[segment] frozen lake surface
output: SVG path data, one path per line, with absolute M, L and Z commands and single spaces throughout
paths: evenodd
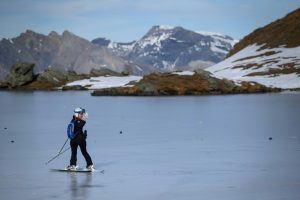
M 294 93 L 185 97 L 93 97 L 87 92 L 0 92 L 0 188 L 1 200 L 46 200 L 55 199 L 132 200 L 266 200 L 300 199 L 300 93 Z M 69 164 L 70 150 L 47 165 L 44 164 L 58 152 L 66 139 L 66 127 L 71 118 L 73 110 L 77 105 L 87 109 L 89 116 L 86 126 L 88 133 L 88 150 L 97 169 L 106 171 L 104 173 L 82 174 L 51 172 L 50 168 L 63 168 Z M 78 155 L 78 165 L 84 168 L 85 162 L 79 150 Z

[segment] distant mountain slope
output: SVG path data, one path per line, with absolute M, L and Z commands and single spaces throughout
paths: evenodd
M 206 69 L 219 77 L 224 77 L 235 80 L 243 80 L 254 81 L 271 86 L 285 88 L 300 88 L 300 9 L 297 9 L 281 19 L 277 20 L 262 28 L 256 30 L 244 38 L 238 43 L 234 47 L 230 52 L 228 58 L 221 62 Z
M 146 35 L 139 40 L 128 43 L 121 43 L 111 42 L 109 39 L 101 38 L 96 39 L 91 42 L 68 31 L 63 32 L 61 35 L 53 31 L 47 35 L 41 34 L 28 30 L 16 38 L 0 40 L 0 81 L 9 73 L 11 66 L 17 62 L 27 62 L 35 64 L 35 72 L 39 73 L 49 68 L 75 71 L 79 73 L 88 73 L 93 69 L 107 68 L 117 72 L 128 71 L 130 74 L 141 75 L 156 71 L 193 70 L 210 66 L 222 60 L 232 47 L 234 42 L 233 38 L 221 34 L 199 33 L 188 30 L 178 27 L 155 26 L 150 29 Z
M 140 68 L 113 54 L 107 49 L 94 44 L 67 31 L 60 35 L 55 32 L 52 32 L 48 35 L 39 34 L 29 30 L 17 37 L 12 39 L 2 39 L 0 42 L 0 78 L 4 78 L 8 73 L 12 65 L 19 61 L 23 61 L 33 63 L 35 63 L 37 72 L 40 72 L 48 68 L 52 68 L 68 70 L 73 70 L 79 73 L 89 73 L 91 69 L 99 69 L 104 67 L 119 72 L 126 70 L 130 72 L 140 74 Z
M 181 27 L 153 26 L 148 32 L 147 34 L 137 41 L 129 43 L 118 43 L 112 42 L 106 46 L 115 54 L 131 61 L 131 62 L 143 65 L 154 66 L 157 70 L 170 71 L 181 69 L 192 69 L 198 67 L 204 68 L 222 60 L 232 47 L 235 41 L 230 37 L 225 35 L 219 34 L 199 33 L 188 30 Z M 105 39 L 99 39 L 92 42 L 100 45 L 105 43 Z

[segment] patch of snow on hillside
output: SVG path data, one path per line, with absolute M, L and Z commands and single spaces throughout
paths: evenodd
M 171 70 L 172 68 L 172 66 L 170 62 L 164 60 L 162 61 L 163 67 L 163 69 L 167 70 Z
M 191 76 L 195 74 L 195 72 L 189 71 L 183 71 L 181 72 L 174 72 L 171 74 L 183 75 L 187 75 Z
M 126 55 L 134 48 L 135 42 L 126 44 L 126 43 L 121 44 L 123 43 L 110 42 L 108 45 L 108 49 L 110 49 L 114 52 L 118 54 L 120 56 L 124 56 Z
M 218 33 L 219 32 L 214 32 L 200 31 L 196 31 L 196 33 L 198 33 L 202 35 L 211 36 L 219 36 L 224 37 L 224 34 Z
M 249 74 L 255 72 L 264 72 L 271 68 L 274 69 L 282 69 L 279 65 L 286 65 L 290 63 L 294 63 L 296 68 L 300 68 L 300 47 L 292 48 L 286 48 L 282 47 L 278 48 L 266 49 L 259 50 L 261 46 L 254 44 L 247 47 L 223 61 L 205 70 L 209 71 L 219 78 L 226 78 L 234 80 L 247 81 L 256 81 L 262 84 L 269 86 L 284 88 L 300 88 L 300 78 L 296 73 L 290 74 L 280 74 L 277 76 L 272 75 L 258 76 L 246 76 Z M 240 66 L 252 66 L 247 69 L 239 68 L 233 68 Z M 270 55 L 266 55 L 267 52 L 276 52 Z M 256 67 L 260 65 L 260 67 Z
M 138 42 L 140 47 L 143 48 L 144 48 L 149 45 L 153 46 L 154 45 L 158 47 L 158 51 L 161 47 L 161 41 L 168 39 L 170 37 L 171 33 L 162 33 L 162 34 L 155 36 L 153 36 L 146 38 L 140 42 Z
M 220 42 L 221 41 L 215 39 L 214 42 L 211 43 L 211 45 L 210 49 L 214 52 L 226 54 L 229 52 L 219 47 L 225 46 Z
M 85 79 L 72 82 L 71 82 L 65 85 L 68 86 L 73 86 L 80 85 L 87 88 L 92 90 L 97 89 L 105 88 L 118 87 L 130 87 L 130 85 L 125 85 L 132 81 L 138 81 L 142 79 L 142 77 L 140 76 L 128 76 L 124 77 L 106 76 L 102 76 L 100 77 L 92 77 L 89 79 Z
M 134 42 L 130 44 L 121 44 L 122 48 L 127 51 L 131 51 L 133 48 L 135 44 L 135 42 Z
M 211 36 L 212 37 L 216 40 L 222 41 L 222 42 L 226 43 L 230 43 L 232 47 L 240 40 L 230 39 L 231 38 L 223 34 L 215 32 L 211 32 L 197 31 L 197 33 L 207 36 Z
M 110 49 L 114 49 L 118 47 L 117 43 L 113 42 L 110 42 L 107 47 Z
M 300 88 L 300 78 L 298 75 L 294 74 L 282 74 L 282 75 L 275 77 L 264 76 L 244 77 L 241 79 L 244 81 L 252 81 L 260 83 L 267 86 L 274 87 L 283 88 L 285 89 Z
M 161 25 L 160 24 L 159 29 L 166 30 L 171 30 L 175 28 L 173 26 L 165 25 Z

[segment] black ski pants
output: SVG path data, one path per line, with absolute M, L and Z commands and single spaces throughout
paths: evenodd
M 81 152 L 84 157 L 86 161 L 86 167 L 90 165 L 93 165 L 92 159 L 91 158 L 87 151 L 86 146 L 87 146 L 86 141 L 87 140 L 83 137 L 79 137 L 81 136 L 77 137 L 76 137 L 70 141 L 71 151 L 72 152 L 71 156 L 70 165 L 76 165 L 77 161 L 77 149 L 79 145 Z

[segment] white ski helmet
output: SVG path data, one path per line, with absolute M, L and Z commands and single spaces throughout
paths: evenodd
M 81 108 L 82 107 L 78 107 L 74 109 L 74 113 L 82 114 L 85 113 L 85 109 Z
M 83 115 L 82 116 L 82 118 L 85 122 L 87 120 L 88 116 L 88 114 L 84 108 L 78 107 L 74 109 L 74 115 L 75 117 L 79 117 L 79 114 Z

